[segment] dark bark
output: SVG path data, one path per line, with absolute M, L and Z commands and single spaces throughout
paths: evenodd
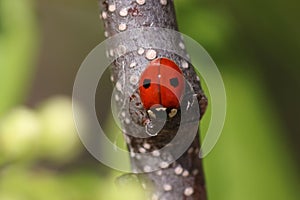
M 139 107 L 134 107 L 131 113 L 131 118 L 125 115 L 120 115 L 120 121 L 124 123 L 124 133 L 131 157 L 131 162 L 134 172 L 145 172 L 139 175 L 140 181 L 151 199 L 165 199 L 170 200 L 193 199 L 206 200 L 206 194 L 202 164 L 199 154 L 200 145 L 198 129 L 200 116 L 194 117 L 188 113 L 189 109 L 179 111 L 176 117 L 168 119 L 162 130 L 155 136 L 144 138 L 140 138 L 132 136 L 136 134 L 141 135 L 146 135 L 144 129 L 137 130 L 132 124 L 136 123 L 142 126 L 148 113 Z M 113 0 L 100 1 L 102 19 L 105 27 L 105 36 L 110 37 L 120 32 L 129 31 L 136 28 L 145 27 L 157 27 L 178 30 L 177 26 L 173 1 L 167 0 L 163 1 L 157 0 Z M 140 52 L 135 51 L 129 52 L 122 56 L 116 58 L 112 67 L 112 79 L 115 84 L 119 83 L 117 96 L 117 104 L 121 110 L 122 105 L 125 100 L 127 92 L 134 93 L 130 98 L 130 102 L 136 105 L 141 104 L 137 89 L 137 85 L 132 83 L 131 77 L 139 77 L 149 62 L 149 58 L 147 58 L 147 48 L 143 48 Z M 182 66 L 182 62 L 183 58 L 167 50 L 155 49 L 156 57 L 166 57 L 171 59 L 180 66 L 186 79 L 191 85 L 196 94 L 196 100 L 201 112 L 201 117 L 204 112 L 207 104 L 206 99 L 201 88 L 199 80 L 191 64 L 187 63 L 189 66 Z M 183 112 L 192 118 L 183 118 L 180 125 L 183 130 L 183 135 L 196 135 L 193 142 L 177 160 L 169 164 L 168 161 L 173 159 L 172 153 L 164 153 L 160 154 L 157 150 L 169 145 L 172 148 L 177 148 L 180 143 L 169 144 L 176 134 L 179 127 L 179 123 Z M 192 98 L 195 96 L 188 93 L 184 98 L 182 103 L 184 107 L 189 107 L 189 102 L 194 102 Z M 150 38 L 138 38 L 145 42 L 151 43 Z M 151 172 L 155 164 L 161 169 Z M 164 42 L 163 38 L 155 38 L 160 42 Z M 181 41 L 180 37 L 177 41 Z M 141 133 L 133 133 L 139 131 Z

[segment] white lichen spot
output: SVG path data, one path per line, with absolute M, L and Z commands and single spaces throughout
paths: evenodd
M 124 17 L 128 15 L 128 11 L 127 8 L 123 8 L 119 11 L 119 15 L 123 17 Z
M 114 56 L 114 52 L 113 49 L 111 49 L 110 48 L 109 53 L 112 58 Z
M 196 75 L 196 79 L 199 83 L 200 79 L 198 76 L 197 77 Z
M 180 175 L 183 171 L 183 169 L 179 164 L 174 170 L 174 171 L 176 175 Z
M 130 144 L 131 141 L 129 137 L 127 136 L 125 136 L 126 143 L 129 144 Z
M 129 118 L 126 118 L 125 121 L 126 124 L 130 124 L 130 122 L 131 122 Z
M 162 170 L 158 170 L 157 172 L 156 170 L 156 174 L 159 176 L 163 175 L 162 174 Z
M 189 154 L 193 153 L 194 149 L 193 147 L 190 147 L 188 151 Z
M 123 112 L 121 112 L 121 116 L 124 117 L 126 116 L 126 114 L 123 110 Z
M 181 66 L 183 67 L 181 68 L 187 69 L 189 66 L 188 62 L 187 62 L 184 60 L 182 60 Z
M 136 63 L 134 62 L 130 64 L 130 68 L 132 68 L 136 67 Z
M 169 114 L 168 114 L 170 118 L 173 118 L 177 113 L 177 109 L 172 109 Z
M 108 10 L 111 12 L 114 12 L 116 9 L 116 5 L 114 4 L 112 4 L 108 6 Z
M 145 4 L 145 0 L 136 0 L 136 2 L 140 5 L 141 5 Z
M 180 48 L 184 50 L 185 48 L 185 46 L 183 42 L 180 42 L 179 45 Z
M 110 79 L 113 83 L 114 79 L 114 76 L 112 75 L 111 74 Z
M 167 162 L 163 161 L 160 163 L 160 167 L 163 168 L 163 169 L 168 167 L 169 165 Z
M 183 177 L 185 177 L 189 176 L 189 172 L 186 170 L 184 170 L 182 174 Z
M 150 149 L 151 147 L 152 146 L 148 143 L 144 143 L 143 146 L 145 149 Z
M 194 193 L 194 189 L 191 187 L 187 187 L 186 189 L 185 187 L 184 194 L 186 196 L 190 196 Z
M 145 165 L 143 169 L 144 172 L 151 172 L 151 167 L 147 165 Z
M 122 90 L 122 86 L 120 82 L 117 82 L 116 85 L 116 89 L 121 92 Z
M 152 150 L 152 155 L 156 157 L 160 156 L 160 151 L 158 150 L 154 150 L 153 152 Z
M 104 35 L 105 37 L 109 37 L 109 33 L 106 31 L 104 31 Z
M 140 153 L 146 153 L 146 149 L 142 147 L 140 147 L 139 150 Z
M 145 50 L 143 48 L 139 48 L 138 50 L 138 54 L 141 55 L 143 54 Z
M 118 28 L 120 31 L 125 31 L 127 27 L 128 26 L 124 23 L 121 23 Z
M 152 60 L 156 58 L 157 54 L 157 52 L 155 50 L 151 49 L 152 50 L 148 50 L 146 53 L 146 57 L 148 60 Z
M 167 0 L 160 0 L 160 3 L 163 5 L 167 5 L 168 1 L 167 3 Z
M 117 93 L 115 96 L 115 100 L 118 101 L 121 99 L 119 97 Z
M 172 190 L 172 186 L 169 184 L 164 184 L 163 187 L 164 190 L 167 191 L 171 191 Z
M 135 158 L 138 160 L 142 159 L 141 158 L 141 155 L 140 154 L 136 154 Z
M 194 169 L 192 173 L 194 176 L 198 174 L 199 172 L 199 170 L 198 169 Z
M 132 85 L 136 85 L 138 83 L 139 79 L 139 77 L 135 75 L 132 75 L 130 78 L 130 82 Z
M 132 151 L 131 150 L 130 155 L 133 159 L 135 157 L 135 153 Z
M 107 19 L 107 12 L 103 11 L 101 15 L 102 19 Z
M 109 52 L 110 51 L 106 51 L 106 57 L 109 58 L 110 57 Z
M 127 49 L 126 48 L 124 45 L 119 45 L 118 48 L 118 54 L 121 55 L 125 54 Z

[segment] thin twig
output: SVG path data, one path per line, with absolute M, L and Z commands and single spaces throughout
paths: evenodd
M 174 137 L 178 129 L 178 124 L 176 120 L 180 120 L 180 116 L 167 123 L 157 136 L 142 138 L 133 137 L 129 134 L 138 131 L 131 125 L 136 121 L 124 114 L 120 114 L 119 119 L 125 124 L 123 132 L 125 136 L 131 157 L 132 168 L 136 171 L 144 173 L 141 180 L 143 186 L 146 190 L 153 185 L 155 189 L 149 190 L 151 193 L 150 199 L 156 199 L 179 200 L 183 199 L 196 200 L 207 200 L 202 166 L 202 162 L 199 156 L 200 143 L 199 138 L 199 133 L 192 133 L 196 135 L 190 147 L 182 154 L 180 158 L 170 164 L 166 161 L 173 155 L 159 154 L 158 150 L 167 145 Z M 105 29 L 105 36 L 110 37 L 122 32 L 142 27 L 157 27 L 178 30 L 177 25 L 173 1 L 169 0 L 105 0 L 100 2 L 101 12 L 101 17 L 104 23 Z M 116 100 L 119 107 L 124 106 L 126 95 L 128 92 L 132 94 L 138 87 L 133 84 L 132 77 L 139 77 L 149 62 L 146 54 L 148 49 L 142 49 L 142 46 L 139 52 L 129 52 L 115 60 L 112 71 L 112 79 L 117 86 L 118 92 Z M 199 78 L 196 74 L 192 66 L 187 62 L 187 66 L 182 66 L 182 58 L 165 50 L 155 49 L 156 56 L 170 58 L 179 65 L 185 77 L 191 85 L 196 94 L 202 116 L 206 108 L 207 102 L 200 85 Z M 199 117 L 194 124 L 187 121 L 181 125 L 186 135 L 190 135 L 192 130 L 198 130 Z M 150 160 L 155 162 L 159 159 L 160 169 L 154 172 L 145 173 L 150 171 L 151 165 L 145 165 Z M 137 104 L 141 103 L 137 92 L 130 98 Z M 138 153 L 151 153 L 151 156 L 137 156 Z M 145 41 L 151 43 L 148 38 L 141 38 Z M 166 42 L 159 38 L 155 38 L 160 42 Z M 146 117 L 142 114 L 136 117 L 138 118 Z M 143 119 L 137 119 L 137 121 L 143 121 Z M 176 149 L 176 146 L 171 147 Z M 183 43 L 177 45 L 183 45 Z

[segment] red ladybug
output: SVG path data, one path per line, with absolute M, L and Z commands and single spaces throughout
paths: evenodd
M 141 100 L 145 109 L 149 110 L 151 108 L 156 108 L 160 107 L 169 108 L 175 108 L 177 109 L 180 105 L 180 101 L 184 92 L 185 84 L 183 75 L 181 71 L 177 65 L 171 60 L 167 58 L 157 58 L 149 63 L 149 64 L 145 70 L 142 74 L 139 83 L 139 88 Z

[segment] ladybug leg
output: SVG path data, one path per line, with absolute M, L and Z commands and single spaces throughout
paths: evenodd
M 168 114 L 169 117 L 172 118 L 175 116 L 176 116 L 178 110 L 174 108 L 172 109 L 171 110 Z
M 152 118 L 156 119 L 156 114 L 151 110 L 147 110 L 147 112 L 150 118 Z

